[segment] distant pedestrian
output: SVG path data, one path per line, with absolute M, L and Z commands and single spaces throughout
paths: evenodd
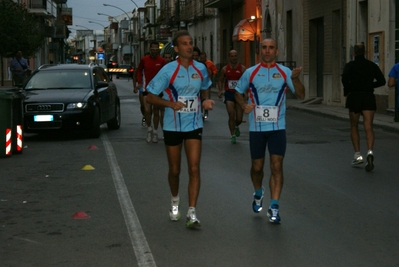
M 280 224 L 279 201 L 283 185 L 283 161 L 286 150 L 286 129 L 285 131 L 286 93 L 287 89 L 291 90 L 298 98 L 303 99 L 305 95 L 305 89 L 299 78 L 302 68 L 296 68 L 292 70 L 282 65 L 276 63 L 276 58 L 278 54 L 278 50 L 276 41 L 272 39 L 264 39 L 261 44 L 261 63 L 247 69 L 237 83 L 235 97 L 238 104 L 240 104 L 245 113 L 249 114 L 249 136 L 250 150 L 252 162 L 250 173 L 254 189 L 252 208 L 255 213 L 259 213 L 263 208 L 264 187 L 262 186 L 264 174 L 264 170 L 266 148 L 268 148 L 270 158 L 269 162 L 271 173 L 269 181 L 270 194 L 270 204 L 267 213 L 270 223 Z M 248 101 L 246 104 L 242 95 L 248 91 Z
M 365 58 L 365 47 L 363 43 L 357 43 L 353 49 L 353 54 L 355 58 L 353 61 L 347 63 L 344 67 L 342 75 L 342 82 L 344 89 L 344 95 L 346 98 L 346 106 L 349 110 L 349 114 L 351 131 L 350 135 L 355 153 L 352 162 L 353 166 L 358 165 L 363 163 L 363 157 L 360 151 L 360 138 L 358 126 L 361 114 L 363 117 L 363 125 L 366 133 L 367 149 L 367 163 L 365 167 L 366 171 L 372 171 L 374 168 L 374 156 L 373 152 L 374 140 L 373 122 L 376 109 L 376 101 L 373 89 L 387 84 L 385 78 L 379 67 L 374 63 Z
M 207 68 L 208 75 L 210 78 L 211 74 L 210 71 L 206 65 L 205 62 L 201 61 L 200 54 L 201 56 L 201 51 L 198 46 L 194 46 L 193 51 L 192 57 L 193 59 L 194 60 L 201 63 L 202 64 Z M 202 116 L 204 120 L 208 118 L 208 110 L 205 110 L 204 108 Z M 209 95 L 210 98 L 210 91 L 208 87 Z M 212 86 L 212 82 L 211 80 L 211 84 Z
M 10 70 L 12 74 L 13 85 L 16 86 L 21 86 L 26 80 L 30 74 L 31 71 L 28 64 L 27 60 L 22 56 L 22 53 L 23 52 L 19 51 L 15 53 L 15 57 L 11 60 L 10 65 Z
M 180 205 L 179 188 L 181 165 L 182 149 L 184 145 L 188 166 L 189 181 L 188 186 L 189 201 L 189 206 L 186 218 L 186 227 L 198 227 L 201 225 L 196 213 L 196 207 L 200 189 L 200 163 L 202 144 L 202 137 L 203 121 L 201 118 L 201 113 L 202 109 L 211 109 L 215 101 L 209 100 L 207 88 L 211 85 L 205 65 L 192 59 L 193 51 L 193 39 L 187 31 L 178 31 L 173 38 L 174 51 L 179 55 L 178 59 L 167 64 L 162 68 L 150 83 L 147 88 L 149 93 L 147 99 L 148 103 L 165 107 L 164 124 L 164 141 L 169 165 L 168 180 L 171 193 L 171 204 L 169 214 L 171 220 L 176 221 L 180 219 L 179 203 Z M 163 92 L 163 99 L 157 96 Z M 201 105 L 201 98 L 206 99 Z
M 207 54 L 205 52 L 201 52 L 200 55 L 200 61 L 204 63 L 205 63 L 206 67 L 207 65 L 208 72 L 210 75 L 210 79 L 213 80 L 213 79 L 216 75 L 218 71 L 216 66 L 212 61 L 207 58 Z
M 172 61 L 172 57 L 171 53 L 167 52 L 166 51 L 163 55 L 163 59 L 164 58 L 166 63 L 168 63 Z
M 210 79 L 212 82 L 213 84 L 213 80 L 216 75 L 218 71 L 216 66 L 212 61 L 207 58 L 207 54 L 205 52 L 201 52 L 200 54 L 200 58 L 199 60 L 205 64 L 207 66 L 208 72 Z M 206 109 L 204 113 L 204 118 L 207 119 L 209 115 L 209 113 Z M 211 98 L 211 92 L 210 94 L 211 87 L 207 90 L 209 90 L 209 95 Z
M 389 73 L 388 76 L 388 86 L 390 87 L 394 87 L 394 88 L 398 93 L 397 92 L 397 97 L 395 100 L 395 108 L 398 110 L 395 110 L 395 119 L 397 119 L 397 115 L 399 114 L 399 90 L 398 86 L 399 72 L 399 63 L 396 63 L 392 68 Z

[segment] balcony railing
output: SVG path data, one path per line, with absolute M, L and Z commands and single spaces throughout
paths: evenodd
M 215 15 L 215 11 L 214 9 L 204 8 L 203 2 L 201 1 L 192 1 L 189 3 L 185 3 L 185 5 L 181 5 L 180 8 L 180 16 L 181 20 L 190 20 L 198 18 L 202 18 L 211 16 Z
M 243 2 L 243 0 L 204 0 L 204 4 L 206 7 L 213 8 L 229 8 L 230 6 L 234 6 L 238 4 L 242 4 Z
M 38 15 L 38 16 L 53 17 L 55 18 L 57 15 L 57 4 L 51 0 L 29 0 L 28 5 L 29 12 Z

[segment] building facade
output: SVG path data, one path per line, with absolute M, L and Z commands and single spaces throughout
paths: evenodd
M 142 7 L 137 7 L 126 17 L 124 13 L 104 28 L 104 42 L 97 42 L 109 55 L 117 58 L 120 63 L 131 62 L 135 65 L 148 49 L 151 40 L 159 41 L 161 46 L 169 46 L 175 31 L 184 29 L 189 31 L 193 38 L 195 46 L 199 47 L 220 68 L 228 62 L 228 53 L 232 48 L 238 51 L 240 62 L 248 67 L 259 62 L 260 42 L 265 38 L 272 38 L 276 40 L 280 51 L 277 61 L 290 67 L 303 66 L 301 77 L 306 88 L 306 102 L 311 103 L 321 103 L 337 106 L 345 106 L 345 101 L 341 80 L 341 74 L 345 63 L 353 59 L 352 52 L 354 44 L 362 41 L 366 46 L 367 58 L 378 64 L 387 78 L 391 68 L 398 60 L 395 46 L 399 38 L 396 34 L 399 0 L 374 1 L 368 0 L 248 0 L 147 0 Z M 68 34 L 67 25 L 72 25 L 72 10 L 67 9 L 66 0 L 20 0 L 34 13 L 42 17 L 44 27 L 48 27 L 49 36 L 45 39 L 45 45 L 34 57 L 34 67 L 44 63 L 65 61 L 64 41 Z M 395 107 L 395 92 L 386 86 L 375 89 L 377 100 L 377 112 L 384 113 Z M 127 20 L 127 24 L 121 22 Z
M 353 59 L 352 53 L 354 44 L 364 42 L 367 52 L 366 57 L 379 65 L 386 78 L 392 66 L 396 62 L 395 57 L 395 11 L 398 4 L 395 0 L 380 1 L 354 0 L 327 0 L 323 1 L 311 0 L 298 1 L 294 0 L 279 1 L 275 0 L 263 0 L 262 6 L 269 10 L 270 18 L 269 27 L 264 27 L 271 30 L 271 37 L 278 41 L 280 53 L 277 60 L 284 62 L 293 61 L 295 65 L 303 67 L 302 75 L 306 90 L 306 102 L 323 103 L 328 105 L 345 106 L 345 100 L 341 79 L 341 74 L 345 63 Z M 394 91 L 386 86 L 375 89 L 377 101 L 377 112 L 384 113 L 394 108 Z M 267 23 L 265 14 L 263 23 Z
M 64 63 L 66 59 L 67 49 L 66 39 L 68 38 L 69 34 L 68 25 L 72 25 L 72 9 L 66 7 L 67 0 L 13 0 L 15 3 L 23 5 L 28 9 L 28 11 L 38 17 L 42 26 L 45 30 L 45 40 L 43 40 L 43 44 L 34 55 L 27 55 L 22 51 L 23 55 L 28 59 L 31 69 L 34 69 L 43 64 L 47 64 L 52 62 L 56 63 L 59 62 Z M 11 85 L 9 74 L 7 69 L 3 69 L 4 77 L 7 77 L 3 84 Z M 4 59 L 3 65 L 8 67 L 10 59 Z

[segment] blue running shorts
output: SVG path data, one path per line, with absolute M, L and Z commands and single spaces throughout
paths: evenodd
M 250 147 L 251 159 L 260 159 L 265 157 L 266 149 L 266 145 L 270 155 L 276 155 L 285 156 L 286 146 L 286 130 L 275 130 L 277 131 L 254 132 L 250 132 L 249 134 Z

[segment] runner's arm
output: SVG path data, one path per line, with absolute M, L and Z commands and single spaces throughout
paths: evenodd
M 298 98 L 303 99 L 304 99 L 305 95 L 305 88 L 303 84 L 301 82 L 299 78 L 299 75 L 302 69 L 302 67 L 298 67 L 300 68 L 294 68 L 292 72 L 291 78 L 295 89 L 295 94 Z

